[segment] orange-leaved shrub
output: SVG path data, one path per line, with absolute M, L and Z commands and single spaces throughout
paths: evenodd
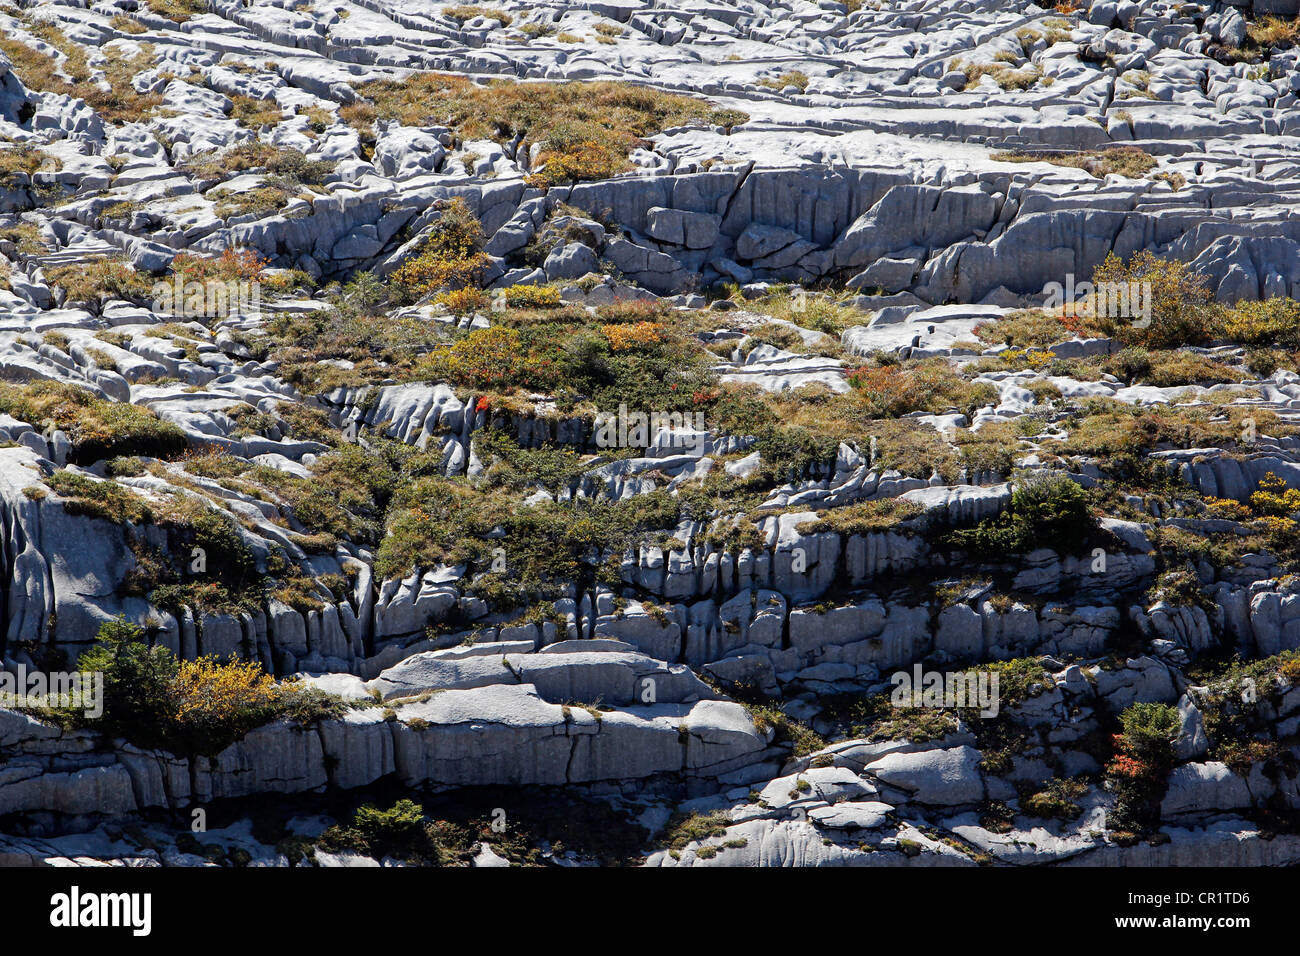
M 454 290 L 479 283 L 490 262 L 490 257 L 482 251 L 484 238 L 481 225 L 461 196 L 449 200 L 417 253 L 392 274 L 391 281 L 400 299 L 412 301 L 430 293 L 449 288 Z

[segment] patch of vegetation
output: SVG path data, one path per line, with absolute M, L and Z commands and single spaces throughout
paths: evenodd
M 255 661 L 221 661 L 210 657 L 178 662 L 167 647 L 146 645 L 143 629 L 118 618 L 100 625 L 96 646 L 82 655 L 77 665 L 81 670 L 103 674 L 103 716 L 89 721 L 78 711 L 56 713 L 61 722 L 90 726 L 110 735 L 121 736 L 143 747 L 160 747 L 179 755 L 215 755 L 257 727 L 293 711 L 305 723 L 341 716 L 347 707 L 340 699 L 290 682 L 277 684 Z
M 65 509 L 69 513 L 107 520 L 116 524 L 152 522 L 153 514 L 145 499 L 114 481 L 101 481 L 77 473 L 59 470 L 45 480 L 45 484 L 59 496 Z
M 992 322 L 983 322 L 974 327 L 974 333 L 981 342 L 990 345 L 1005 345 L 1015 349 L 1038 348 L 1047 348 L 1071 337 L 1073 333 L 1065 323 L 1062 316 L 1045 310 L 1020 310 L 1003 316 Z
M 1082 809 L 1076 801 L 1086 794 L 1088 786 L 1080 780 L 1055 778 L 1045 788 L 1022 800 L 1022 809 L 1029 815 L 1042 818 L 1069 821 L 1077 819 L 1082 813 Z
M 96 310 L 109 300 L 119 299 L 138 304 L 147 303 L 152 293 L 153 279 L 136 271 L 125 257 L 93 259 L 50 269 L 46 273 L 47 284 L 64 290 L 64 304 L 83 303 Z
M 1259 48 L 1264 49 L 1293 46 L 1300 40 L 1300 18 L 1286 20 L 1270 14 L 1247 22 L 1247 36 Z
M 1151 349 L 1163 349 L 1200 344 L 1208 338 L 1214 327 L 1215 314 L 1207 277 L 1191 270 L 1188 264 L 1177 260 L 1162 259 L 1144 250 L 1136 253 L 1126 262 L 1112 252 L 1093 272 L 1092 280 L 1095 286 L 1108 286 L 1112 288 L 1145 288 L 1149 290 L 1150 316 L 1140 316 L 1134 311 L 1121 315 L 1091 316 L 1091 322 L 1104 334 L 1112 336 L 1125 344 L 1141 345 Z M 1145 325 L 1134 321 L 1140 317 Z
M 1167 786 L 1168 775 L 1173 763 L 1173 740 L 1179 725 L 1178 712 L 1172 705 L 1158 703 L 1134 703 L 1120 715 L 1121 732 L 1113 736 L 1115 756 L 1105 769 L 1107 781 L 1117 796 L 1117 805 L 1109 824 L 1110 829 L 1143 832 L 1155 826 L 1159 817 L 1159 803 Z
M 1076 553 L 1086 546 L 1097 531 L 1096 520 L 1091 512 L 1086 491 L 1069 477 L 1058 473 L 1030 474 L 1016 483 L 1009 506 L 996 516 L 985 519 L 973 528 L 955 530 L 945 538 L 949 545 L 980 556 L 992 558 L 1021 553 L 1043 547 L 1051 548 L 1062 553 Z
M 422 805 L 405 797 L 385 809 L 366 803 L 355 810 L 350 823 L 333 826 L 322 835 L 318 844 L 327 851 L 360 853 L 375 858 L 389 857 L 424 866 L 466 866 L 482 845 L 515 866 L 545 866 L 540 847 L 547 843 L 555 856 L 572 852 L 606 866 L 633 862 L 644 845 L 648 832 L 606 802 L 533 789 L 525 795 L 516 791 L 470 790 L 433 798 Z M 504 819 L 494 814 L 494 808 L 505 806 L 511 810 Z
M 969 415 L 978 407 L 998 403 L 997 390 L 991 384 L 969 382 L 956 372 L 945 359 L 935 358 L 903 363 L 877 363 L 864 365 L 849 372 L 849 382 L 861 395 L 863 400 L 877 418 L 895 418 L 917 410 L 935 414 L 959 412 Z
M 1210 758 L 1223 761 L 1238 774 L 1248 775 L 1254 765 L 1261 764 L 1270 776 L 1286 760 L 1284 752 L 1273 738 L 1273 717 L 1279 699 L 1292 688 L 1300 684 L 1300 651 L 1287 651 L 1278 655 L 1255 661 L 1234 660 L 1222 669 L 1188 673 L 1205 689 L 1196 693 L 1195 701 L 1202 714 L 1205 730 L 1210 743 Z
M 677 525 L 681 503 L 661 490 L 616 502 L 586 499 L 548 502 L 525 508 L 519 506 L 519 498 L 501 491 L 484 492 L 464 481 L 431 476 L 416 479 L 397 492 L 390 510 L 386 534 L 376 554 L 375 573 L 382 579 L 409 574 L 412 568 L 467 564 L 475 589 L 504 604 L 529 603 L 520 599 L 557 597 L 571 582 L 604 570 L 603 555 L 617 555 L 652 534 Z
M 757 85 L 763 87 L 779 91 L 789 87 L 794 87 L 801 92 L 805 91 L 810 81 L 808 76 L 801 71 L 786 71 L 775 77 L 769 77 L 757 80 Z
M 1245 345 L 1264 346 L 1289 350 L 1300 349 L 1300 302 L 1287 298 L 1275 297 L 1261 301 L 1249 302 L 1244 301 L 1224 310 L 1218 319 L 1215 331 L 1217 335 Z
M 990 76 L 1003 91 L 1023 91 L 1031 88 L 1043 79 L 1042 70 L 1033 66 L 1023 69 L 1015 69 L 1006 62 L 995 62 L 980 64 L 958 64 L 953 67 L 964 73 L 966 80 L 964 90 L 969 91 L 978 88 L 983 77 Z M 995 154 L 995 159 L 1007 154 Z
M 445 16 L 456 21 L 461 24 L 478 17 L 498 20 L 503 26 L 509 26 L 513 21 L 513 17 L 508 13 L 480 6 L 470 5 L 457 5 L 442 8 L 441 12 Z
M 257 130 L 265 126 L 277 126 L 283 117 L 283 108 L 278 105 L 274 98 L 262 99 L 239 94 L 231 95 L 232 105 L 231 115 L 242 127 Z
M 1208 386 L 1216 384 L 1240 382 L 1243 377 L 1240 373 L 1207 356 L 1184 350 L 1152 351 L 1136 346 L 1129 346 L 1103 359 L 1100 364 L 1101 370 L 1130 384 L 1145 384 L 1161 387 L 1196 385 Z
M 773 744 L 788 742 L 793 745 L 793 756 L 798 757 L 808 756 L 826 747 L 826 741 L 804 724 L 786 714 L 777 707 L 773 701 L 768 703 L 745 703 L 746 710 L 759 733 L 765 733 L 769 730 L 774 730 Z
M 888 498 L 852 504 L 828 510 L 817 520 L 801 525 L 801 534 L 833 532 L 845 535 L 862 535 L 900 531 L 902 525 L 921 514 L 923 510 L 919 505 L 897 498 Z
M 417 252 L 392 274 L 391 281 L 402 301 L 413 301 L 426 294 L 448 287 L 455 289 L 477 284 L 487 269 L 490 259 L 482 250 L 484 239 L 481 225 L 462 198 L 456 197 L 448 201 Z
M 707 814 L 696 812 L 675 814 L 658 838 L 659 846 L 673 851 L 683 851 L 689 844 L 725 836 L 730 820 L 726 811 L 720 810 Z
M 38 381 L 23 385 L 0 385 L 0 410 L 39 429 L 50 427 L 63 431 L 71 443 L 67 461 L 80 465 L 118 456 L 138 455 L 166 459 L 179 456 L 187 448 L 184 432 L 176 426 L 159 418 L 154 412 L 141 406 L 98 398 L 88 389 L 61 383 Z
M 208 5 L 206 0 L 145 0 L 150 11 L 177 23 L 184 23 L 195 17 L 208 12 Z
M 1156 159 L 1137 146 L 1120 146 L 1075 153 L 1042 153 L 996 152 L 990 157 L 995 161 L 1018 163 L 1045 162 L 1055 165 L 1083 169 L 1095 177 L 1102 178 L 1113 174 L 1133 178 L 1142 178 L 1158 165 Z
M 61 165 L 58 159 L 34 147 L 26 146 L 11 146 L 6 148 L 0 148 L 0 187 L 13 189 L 17 187 L 21 177 L 30 177 L 41 169 L 58 169 Z
M 1269 410 L 1245 406 L 1186 406 L 1164 405 L 1135 406 L 1106 399 L 1093 399 L 1085 402 L 1062 423 L 1069 433 L 1063 441 L 1052 440 L 1043 443 L 1060 454 L 1123 457 L 1163 448 L 1240 447 L 1247 432 L 1245 419 L 1250 418 L 1261 433 L 1290 434 L 1290 428 L 1279 421 Z
M 45 243 L 41 237 L 40 228 L 35 222 L 17 222 L 10 225 L 0 227 L 0 240 L 11 242 L 15 245 L 19 255 L 40 255 L 48 251 Z
M 518 139 L 516 155 L 526 155 L 533 142 L 543 145 L 529 182 L 537 186 L 605 179 L 631 168 L 627 156 L 644 138 L 666 128 L 695 122 L 730 126 L 747 119 L 721 113 L 704 101 L 618 82 L 556 83 L 495 80 L 481 86 L 466 77 L 421 72 L 402 81 L 376 80 L 359 85 L 356 92 L 370 103 L 344 110 L 344 119 L 361 128 L 368 128 L 375 119 L 396 121 L 408 126 L 449 125 L 466 139 L 487 138 L 505 144 Z
M 31 34 L 51 45 L 62 55 L 61 59 L 36 50 L 15 37 L 0 35 L 0 49 L 10 60 L 15 71 L 29 89 L 61 94 L 81 99 L 108 123 L 144 122 L 153 114 L 163 101 L 160 93 L 138 94 L 130 82 L 138 74 L 153 67 L 155 63 L 151 45 L 143 44 L 141 50 L 130 56 L 117 49 L 100 49 L 105 62 L 93 70 L 86 49 L 71 40 L 52 23 L 29 23 L 26 28 Z
M 199 153 L 193 155 L 179 165 L 180 169 L 200 180 L 221 180 L 237 174 L 253 172 L 264 172 L 288 188 L 303 185 L 315 186 L 323 184 L 336 167 L 333 162 L 326 160 L 310 160 L 299 150 L 288 147 L 275 146 L 259 141 L 247 141 L 222 151 Z

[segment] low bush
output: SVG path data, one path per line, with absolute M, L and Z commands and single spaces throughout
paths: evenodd
M 490 259 L 482 250 L 484 238 L 481 225 L 462 198 L 456 197 L 448 202 L 440 217 L 432 226 L 429 234 L 416 253 L 392 274 L 390 281 L 403 301 L 413 301 L 429 293 L 448 287 L 455 289 L 477 284 L 487 269 Z
M 1085 547 L 1096 531 L 1096 521 L 1091 512 L 1086 491 L 1069 477 L 1058 473 L 1038 473 L 1016 482 L 1009 506 L 995 517 L 985 519 L 973 528 L 955 530 L 946 536 L 950 545 L 983 557 L 996 557 L 1021 553 L 1038 548 L 1051 548 L 1063 553 L 1076 553 Z
M 1149 288 L 1149 317 L 1138 315 L 1130 298 L 1130 313 L 1125 315 L 1090 316 L 1091 321 L 1102 332 L 1130 345 L 1140 345 L 1152 349 L 1163 349 L 1202 344 L 1214 331 L 1215 315 L 1207 276 L 1191 271 L 1189 264 L 1176 260 L 1162 259 L 1144 250 L 1136 253 L 1126 262 L 1112 252 L 1093 272 L 1092 281 L 1095 286 L 1109 286 L 1113 288 Z
M 1300 303 L 1290 298 L 1271 298 L 1262 301 L 1250 302 L 1241 302 L 1223 311 L 1218 321 L 1216 333 L 1224 338 L 1247 345 L 1273 347 L 1290 350 L 1300 349 Z
M 1042 818 L 1052 818 L 1068 821 L 1077 819 L 1082 813 L 1082 808 L 1075 802 L 1087 792 L 1087 785 L 1080 780 L 1055 778 L 1043 789 L 1022 800 L 1022 807 L 1027 814 Z
M 1167 786 L 1168 775 L 1173 763 L 1173 740 L 1179 725 L 1178 710 L 1171 705 L 1159 703 L 1134 703 L 1120 716 L 1121 732 L 1112 736 L 1116 756 L 1107 764 L 1105 771 L 1107 782 L 1118 798 L 1116 808 L 1108 824 L 1111 829 L 1142 831 L 1155 825 L 1159 818 L 1159 803 Z
M 502 290 L 506 306 L 512 309 L 548 309 L 559 308 L 563 303 L 559 289 L 549 286 L 523 285 L 513 285 Z
M 224 662 L 211 658 L 179 662 L 167 647 L 146 645 L 142 628 L 119 619 L 101 625 L 95 647 L 83 654 L 78 663 L 80 670 L 103 674 L 103 715 L 93 723 L 69 713 L 60 716 L 127 739 L 143 747 L 161 747 L 179 755 L 214 755 L 255 728 L 292 710 L 309 721 L 341 715 L 345 707 L 339 699 L 303 690 L 292 683 L 278 684 L 254 662 Z

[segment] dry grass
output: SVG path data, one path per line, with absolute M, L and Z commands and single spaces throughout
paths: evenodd
M 771 77 L 758 80 L 756 85 L 778 91 L 789 87 L 795 87 L 801 91 L 805 91 L 810 81 L 808 76 L 800 71 L 787 71 L 776 77 Z
M 0 149 L 0 186 L 11 188 L 17 185 L 20 176 L 29 176 L 42 169 L 58 169 L 61 165 L 58 160 L 33 147 L 20 146 L 16 147 Z
M 1082 169 L 1099 179 L 1112 174 L 1140 179 L 1157 166 L 1155 158 L 1138 147 L 1125 146 L 1077 153 L 1058 154 L 998 152 L 992 154 L 991 158 L 996 161 L 1019 163 L 1044 162 L 1056 165 Z
M 201 180 L 221 180 L 236 174 L 248 172 L 263 172 L 293 184 L 320 185 L 333 169 L 332 162 L 308 160 L 305 155 L 296 149 L 272 146 L 262 142 L 247 142 L 218 153 L 197 154 L 181 165 L 180 169 Z
M 231 97 L 233 104 L 231 115 L 241 126 L 256 130 L 264 126 L 277 126 L 283 117 L 283 110 L 274 99 L 264 100 L 237 94 Z
M 39 226 L 34 223 L 26 222 L 21 222 L 8 226 L 0 226 L 0 239 L 14 243 L 20 255 L 39 255 L 48 251 L 44 242 L 41 238 Z
M 1247 24 L 1247 33 L 1250 39 L 1261 48 L 1267 48 L 1286 43 L 1294 45 L 1300 38 L 1300 18 L 1288 21 L 1275 16 L 1266 16 Z
M 293 194 L 291 190 L 279 185 L 269 185 L 236 192 L 222 188 L 213 189 L 206 196 L 216 203 L 214 214 L 223 220 L 251 215 L 261 218 L 274 214 L 284 207 Z
M 29 32 L 57 49 L 64 57 L 61 63 L 54 57 L 38 51 L 11 36 L 0 37 L 0 48 L 11 61 L 14 71 L 29 89 L 62 94 L 82 99 L 105 120 L 114 124 L 147 120 L 162 103 L 162 94 L 137 94 L 131 86 L 132 77 L 156 65 L 151 46 L 145 44 L 139 53 L 129 57 L 117 50 L 102 50 L 108 62 L 102 67 L 103 79 L 109 88 L 105 89 L 97 82 L 89 65 L 87 51 L 67 38 L 60 30 L 50 24 L 35 24 L 29 27 Z
M 462 24 L 477 17 L 483 17 L 497 20 L 504 26 L 510 25 L 513 21 L 513 17 L 507 13 L 473 5 L 459 5 L 448 7 L 444 7 L 441 11 L 443 15 Z
M 152 289 L 152 282 L 149 277 L 136 271 L 125 258 L 106 258 L 71 264 L 50 270 L 45 274 L 48 284 L 65 289 L 65 302 L 85 302 L 93 305 L 109 299 L 123 299 L 129 301 L 142 302 L 148 299 Z
M 1006 61 L 982 64 L 960 65 L 956 67 L 962 71 L 966 78 L 965 91 L 977 89 L 982 78 L 987 75 L 992 77 L 1001 89 L 1009 91 L 1023 91 L 1036 85 L 1042 78 L 1041 70 L 1032 66 L 1022 70 L 1013 69 Z
M 314 106 L 300 107 L 295 110 L 296 115 L 307 117 L 309 135 L 324 133 L 334 122 L 336 118 L 330 111 L 322 107 Z
M 147 32 L 147 28 L 129 16 L 122 14 L 118 14 L 113 16 L 110 22 L 113 28 L 127 34 L 137 35 Z
M 745 121 L 747 115 L 715 108 L 701 100 L 618 82 L 535 83 L 495 80 L 481 86 L 464 77 L 423 72 L 401 81 L 380 80 L 362 84 L 356 91 L 370 103 L 353 104 L 341 111 L 344 120 L 364 130 L 376 119 L 396 121 L 408 126 L 449 125 L 466 138 L 486 138 L 505 143 L 522 134 L 519 152 L 522 156 L 533 142 L 544 144 L 538 160 L 546 166 L 532 177 L 535 185 L 604 179 L 629 169 L 628 154 L 649 136 L 665 128 L 695 122 L 729 126 Z
M 185 22 L 208 11 L 206 0 L 146 0 L 147 5 L 151 12 L 177 23 Z

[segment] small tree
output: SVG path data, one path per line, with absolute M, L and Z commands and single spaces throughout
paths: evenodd
M 1149 286 L 1150 323 L 1140 327 L 1134 321 L 1148 317 L 1135 314 L 1130 300 L 1130 314 L 1119 316 L 1094 316 L 1093 321 L 1102 331 L 1128 345 L 1140 345 L 1150 348 L 1169 348 L 1199 344 L 1209 337 L 1217 322 L 1207 277 L 1190 269 L 1188 264 L 1177 260 L 1162 259 L 1144 250 L 1136 253 L 1125 263 L 1113 252 L 1093 270 L 1092 281 L 1095 286 Z
M 1179 724 L 1177 709 L 1168 704 L 1144 702 L 1131 705 L 1120 717 L 1121 733 L 1113 735 L 1116 755 L 1106 768 L 1106 776 L 1111 788 L 1117 794 L 1117 804 L 1112 820 L 1112 829 L 1148 829 L 1158 821 L 1158 805 L 1165 791 L 1174 756 L 1172 742 Z
M 149 735 L 158 733 L 169 716 L 169 691 L 177 672 L 177 662 L 169 649 L 161 646 L 150 647 L 143 642 L 144 630 L 120 617 L 101 625 L 97 635 L 98 644 L 81 656 L 78 666 L 82 671 L 102 673 L 103 677 L 103 712 L 101 725 L 107 733 L 137 738 L 142 731 Z

